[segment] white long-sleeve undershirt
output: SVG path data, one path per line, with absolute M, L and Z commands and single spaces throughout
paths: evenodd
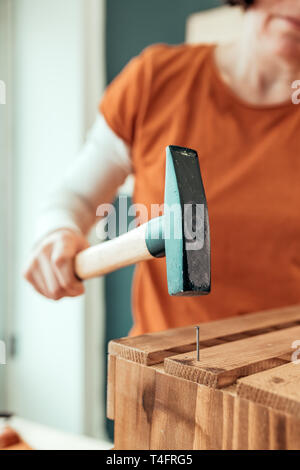
M 129 147 L 110 128 L 103 116 L 99 114 L 87 137 L 86 141 L 78 156 L 58 187 L 53 190 L 42 206 L 42 211 L 37 223 L 36 232 L 36 241 L 40 240 L 53 231 L 64 228 L 70 228 L 86 235 L 96 220 L 96 211 L 98 206 L 103 203 L 109 203 L 113 201 L 118 189 L 132 171 Z

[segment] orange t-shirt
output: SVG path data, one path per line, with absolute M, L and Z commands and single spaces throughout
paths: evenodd
M 208 203 L 211 231 L 212 267 L 212 290 L 209 296 L 185 298 L 169 296 L 167 289 L 166 263 L 164 259 L 140 263 L 136 269 L 133 289 L 134 335 L 188 325 L 266 309 L 300 303 L 300 107 L 290 103 L 271 106 L 254 106 L 246 103 L 235 95 L 222 79 L 214 62 L 213 47 L 205 45 L 182 45 L 178 46 L 156 45 L 148 48 L 139 56 L 131 61 L 123 71 L 108 87 L 99 107 L 112 130 L 130 145 L 135 178 L 134 202 L 146 205 L 149 212 L 151 204 L 162 204 L 164 200 L 165 149 L 169 144 L 197 149 Z

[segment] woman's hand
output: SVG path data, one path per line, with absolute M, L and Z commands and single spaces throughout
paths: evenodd
M 54 300 L 59 300 L 64 297 L 75 297 L 84 294 L 84 285 L 76 276 L 74 270 L 74 259 L 77 253 L 89 247 L 87 239 L 82 235 L 70 229 L 61 229 L 50 234 L 41 241 L 34 250 L 24 272 L 24 277 L 39 293 L 48 298 Z

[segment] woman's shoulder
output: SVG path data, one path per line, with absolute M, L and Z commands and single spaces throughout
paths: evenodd
M 163 43 L 159 43 L 146 47 L 141 54 L 141 57 L 147 62 L 153 65 L 162 65 L 165 63 L 169 65 L 173 61 L 178 63 L 178 61 L 183 62 L 183 63 L 188 62 L 194 58 L 201 60 L 201 58 L 205 58 L 212 48 L 212 44 L 185 44 L 171 45 Z
M 204 44 L 193 45 L 189 44 L 169 45 L 165 44 L 156 44 L 146 48 L 140 55 L 141 65 L 145 79 L 146 87 L 148 87 L 153 98 L 158 92 L 160 97 L 163 90 L 166 91 L 166 88 L 171 89 L 173 84 L 175 88 L 180 85 L 182 87 L 192 81 L 189 78 L 200 72 L 209 61 L 205 59 L 208 58 L 212 49 L 212 45 Z

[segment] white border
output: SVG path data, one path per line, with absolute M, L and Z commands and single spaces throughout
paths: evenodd
M 12 51 L 13 47 L 12 32 L 12 9 L 11 0 L 0 0 L 0 26 L 1 30 L 0 59 L 1 80 L 5 81 L 6 87 L 6 104 L 1 106 L 5 107 L 5 112 L 3 112 L 4 119 L 1 123 L 0 134 L 0 153 L 2 157 L 0 160 L 0 170 L 3 177 L 4 184 L 1 184 L 0 191 L 1 203 L 4 204 L 4 220 L 1 220 L 1 230 L 5 231 L 5 241 L 4 246 L 0 246 L 1 265 L 5 267 L 5 279 L 1 279 L 3 290 L 4 298 L 0 299 L 0 304 L 4 306 L 4 311 L 1 316 L 2 328 L 4 335 L 3 339 L 8 347 L 7 354 L 9 354 L 9 344 L 11 328 L 9 314 L 12 310 L 12 304 L 13 294 L 12 290 L 13 272 L 13 221 L 12 217 L 13 211 L 13 190 L 12 125 L 12 95 L 11 91 L 12 85 Z M 5 365 L 5 368 L 0 380 L 5 380 L 0 389 L 0 399 L 3 399 L 1 404 L 4 408 L 7 403 L 7 369 Z M 1 397 L 1 388 L 5 395 Z

